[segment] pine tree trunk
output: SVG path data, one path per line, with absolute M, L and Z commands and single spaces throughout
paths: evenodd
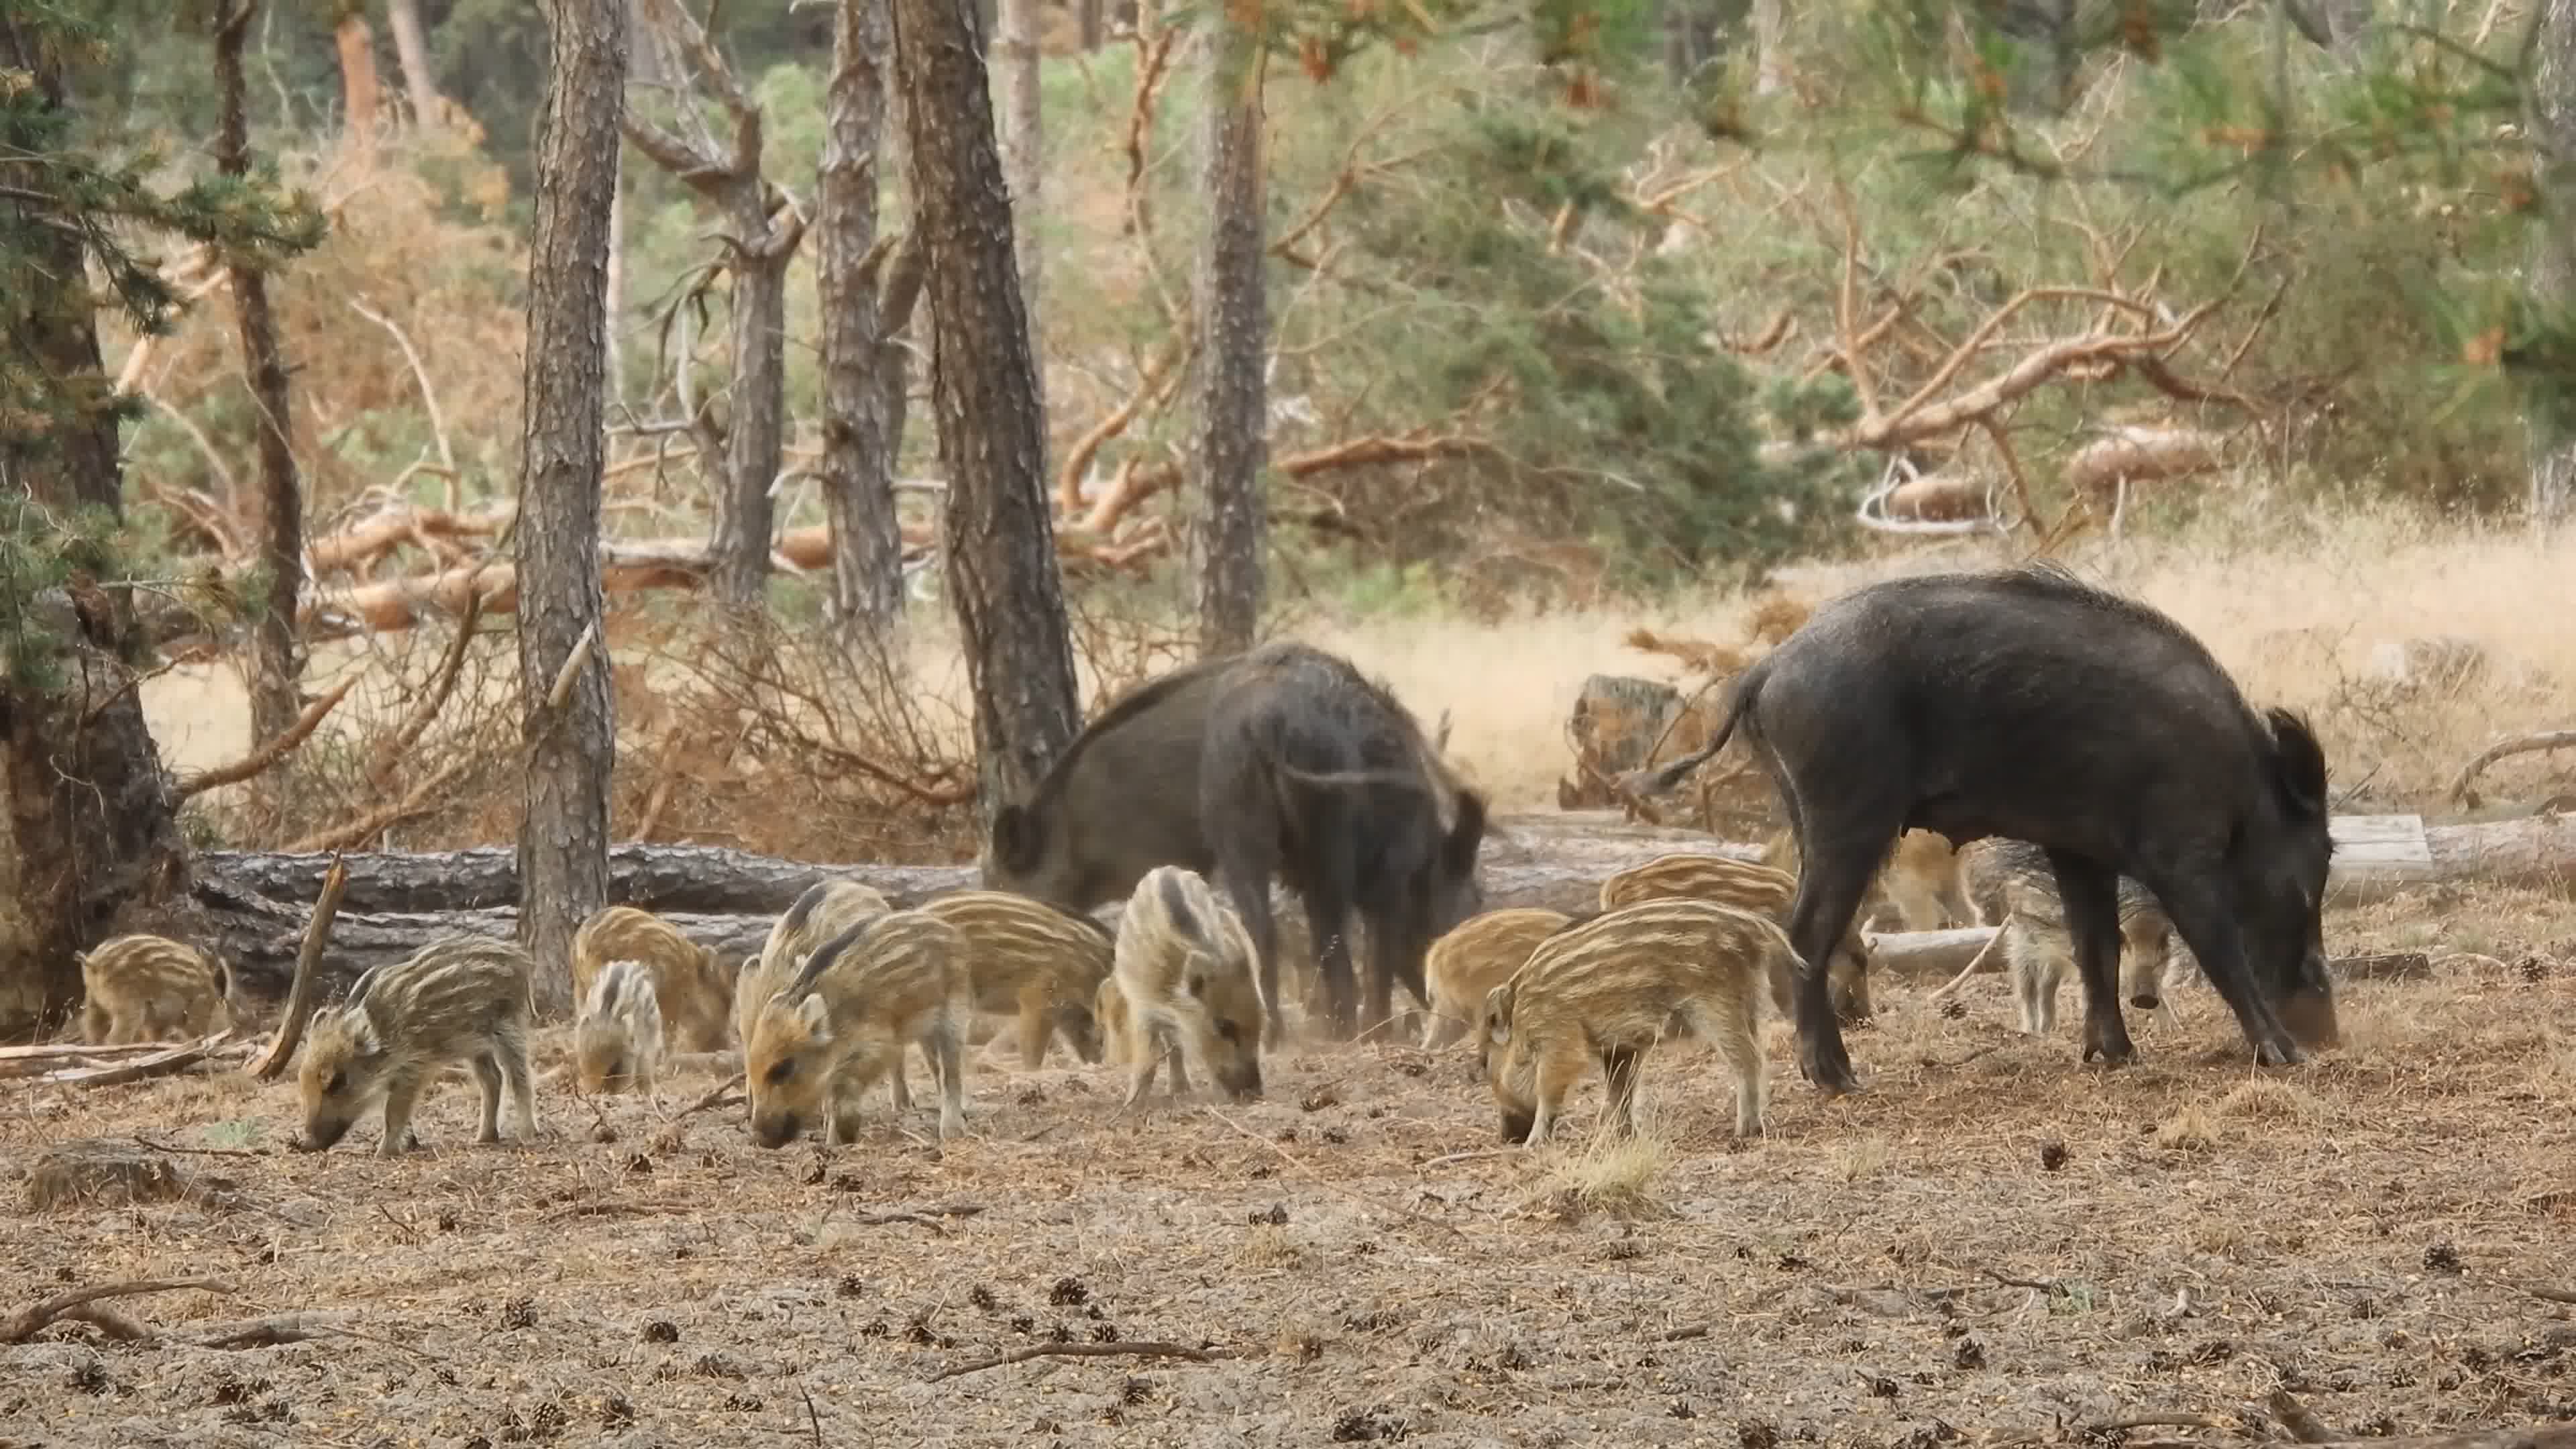
M 834 624 L 849 645 L 890 645 L 903 612 L 902 547 L 892 487 L 893 443 L 880 371 L 886 353 L 876 274 L 882 267 L 866 264 L 876 245 L 891 28 L 886 0 L 839 0 L 818 190 L 818 280 L 824 401 L 822 487 L 834 543 L 832 605 Z
M 371 146 L 380 103 L 379 83 L 373 48 L 372 31 L 361 6 L 352 5 L 345 9 L 335 28 L 335 39 L 343 83 L 347 137 L 362 149 Z
M 927 287 L 933 343 L 933 404 L 948 487 L 942 521 L 946 589 L 958 621 L 974 700 L 973 735 L 979 758 L 984 819 L 1027 790 L 1078 731 L 1078 697 L 1042 468 L 1043 427 L 1014 259 L 1012 217 L 996 148 L 986 72 L 969 9 L 953 0 L 893 0 L 916 226 L 930 251 Z
M 785 435 L 784 372 L 784 317 L 787 268 L 794 246 L 772 247 L 759 177 L 755 173 L 730 213 L 745 245 L 731 254 L 730 347 L 733 365 L 726 439 L 725 477 L 717 485 L 711 541 L 711 592 L 721 606 L 744 611 L 765 608 L 774 534 L 774 487 L 781 468 Z
M 172 900 L 187 888 L 187 854 L 176 826 L 176 799 L 141 711 L 133 674 L 122 658 L 132 631 L 130 605 L 79 576 L 71 588 L 39 594 L 10 626 L 52 639 L 62 651 L 56 679 L 31 681 L 0 671 L 0 882 L 10 891 L 0 910 L 0 1039 L 49 1030 L 79 999 L 83 988 L 75 953 L 97 944 L 128 909 Z M 36 288 L 0 291 L 0 331 L 10 338 L 21 364 L 41 369 L 53 387 L 92 403 L 50 429 L 12 429 L 0 443 L 0 497 L 20 496 L 58 514 L 84 505 L 122 516 L 117 424 L 103 406 L 110 392 L 91 311 Z M 22 77 L 17 100 L 0 111 L 0 149 L 23 151 L 43 144 L 41 125 L 22 137 L 12 118 L 34 122 L 65 104 L 59 56 L 35 25 L 0 25 L 0 73 Z M 22 188 L 11 204 L 29 235 L 25 252 L 47 276 L 80 278 L 87 263 L 70 205 Z
M 416 0 L 388 0 L 388 16 L 398 58 L 414 114 L 414 124 L 424 130 L 440 128 L 443 118 L 428 44 Z
M 289 380 L 263 270 L 237 265 L 230 272 L 237 324 L 254 399 L 262 508 L 258 563 L 268 585 L 254 634 L 250 694 L 253 740 L 265 742 L 286 733 L 302 712 L 298 689 L 302 662 L 294 623 L 303 579 L 300 477 L 292 446 Z M 225 15 L 216 33 L 216 59 L 223 106 L 216 149 L 219 171 L 228 177 L 250 174 L 244 46 L 259 0 L 242 0 Z M 272 824 L 281 818 L 281 789 L 291 778 L 291 761 L 261 773 L 251 783 L 255 817 Z
M 1205 181 L 1209 218 L 1198 267 L 1201 400 L 1197 457 L 1202 510 L 1198 528 L 1200 652 L 1209 657 L 1251 647 L 1262 604 L 1264 516 L 1261 475 L 1266 459 L 1267 402 L 1264 376 L 1268 331 L 1264 274 L 1266 200 L 1262 161 L 1262 61 L 1256 35 L 1230 15 L 1219 19 L 1209 44 Z
M 2535 66 L 2529 90 L 2530 129 L 2537 144 L 2542 213 L 2552 220 L 2534 227 L 2530 282 L 2537 301 L 2547 308 L 2576 308 L 2576 230 L 2566 219 L 2576 215 L 2576 0 L 2542 0 Z M 2576 390 L 2559 381 L 2544 379 L 2526 404 L 2530 464 L 2529 517 L 2536 525 L 2555 526 L 2576 513 Z
M 603 372 L 607 404 L 613 407 L 624 404 L 622 335 L 626 296 L 624 250 L 626 213 L 621 166 L 619 179 L 613 184 L 608 223 L 609 236 L 604 288 Z
M 995 49 L 1001 70 L 1003 111 L 1000 142 L 1003 168 L 1011 200 L 1016 263 L 1038 390 L 1038 403 L 1042 419 L 1046 408 L 1041 296 L 1042 252 L 1040 229 L 1043 140 L 1041 104 L 1040 0 L 1000 0 Z M 1039 464 L 1043 473 L 1046 461 L 1042 451 Z
M 517 549 L 521 683 L 527 756 L 519 861 L 518 941 L 541 963 L 535 996 L 540 1016 L 560 1015 L 570 1004 L 569 947 L 580 922 L 606 902 L 608 793 L 614 741 L 598 545 L 604 460 L 603 381 L 608 214 L 615 188 L 628 42 L 626 0 L 547 0 L 553 46 L 552 76 L 538 134 L 538 175 L 526 341 L 524 454 Z M 587 638 L 588 645 L 560 702 L 550 698 L 560 674 Z
M 1079 44 L 1085 52 L 1098 51 L 1105 38 L 1105 0 L 1075 0 Z

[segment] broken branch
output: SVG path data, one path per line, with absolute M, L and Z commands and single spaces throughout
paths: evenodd
M 316 1004 L 316 971 L 349 879 L 344 859 L 335 857 L 328 869 L 299 950 L 283 1017 L 268 1047 L 248 1068 L 256 1080 L 274 1080 L 294 1053 Z
M 239 1291 L 227 1282 L 210 1278 L 131 1280 L 86 1287 L 44 1299 L 15 1315 L 5 1326 L 0 1326 L 0 1343 L 24 1343 L 71 1310 L 106 1299 L 172 1291 L 200 1290 L 231 1295 Z
M 1200 1363 L 1242 1356 L 1237 1351 L 1196 1349 L 1176 1344 L 1153 1342 L 1034 1344 L 996 1356 L 944 1369 L 930 1376 L 930 1383 L 1006 1365 L 1046 1357 L 1092 1358 L 1097 1357 L 1140 1357 L 1173 1358 Z
M 2492 744 L 2467 763 L 2455 777 L 2446 792 L 2446 798 L 2456 803 L 2470 801 L 2471 784 L 2479 774 L 2496 762 L 2520 754 L 2576 747 L 2576 730 L 2558 730 L 2509 737 Z
M 329 713 L 351 692 L 361 677 L 353 674 L 329 693 L 312 702 L 288 728 L 238 761 L 192 774 L 177 784 L 178 797 L 184 800 L 211 789 L 246 781 L 266 771 L 302 744 Z

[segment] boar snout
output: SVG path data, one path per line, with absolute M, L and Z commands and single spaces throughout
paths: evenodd
M 2142 1010 L 2152 1010 L 2159 1007 L 2161 1000 L 2159 988 L 2142 986 L 2133 992 L 2129 998 L 2129 1005 Z
M 351 1116 L 329 1116 L 317 1115 L 308 1118 L 305 1129 L 306 1151 L 325 1151 L 339 1142 L 356 1120 Z
M 1231 1068 L 1220 1074 L 1220 1083 L 1236 1103 L 1259 1100 L 1265 1093 L 1259 1064 L 1257 1059 L 1247 1064 Z
M 2277 1014 L 2294 1040 L 2304 1047 L 2329 1050 L 2340 1045 L 2339 1020 L 2330 987 L 2300 987 L 2278 1003 Z
M 1501 1139 L 1504 1143 L 1514 1145 L 1526 1144 L 1535 1126 L 1535 1109 L 1517 1109 L 1507 1108 L 1501 1111 Z
M 753 1138 L 760 1147 L 771 1149 L 783 1147 L 800 1136 L 803 1124 L 796 1114 L 788 1111 L 755 1118 L 751 1126 Z

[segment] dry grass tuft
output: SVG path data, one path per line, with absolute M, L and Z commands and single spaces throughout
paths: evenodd
M 1674 1155 L 1673 1144 L 1640 1104 L 1637 1132 L 1624 1136 L 1600 1129 L 1580 1149 L 1555 1148 L 1544 1179 L 1543 1195 L 1585 1215 L 1596 1213 L 1629 1219 L 1668 1216 L 1671 1210 L 1661 1191 L 1661 1180 Z
M 2319 1102 L 2300 1086 L 2279 1077 L 2253 1076 L 2240 1083 L 2217 1102 L 2216 1111 L 2219 1116 L 2258 1122 L 2295 1123 L 2315 1120 L 2321 1111 Z
M 2159 1146 L 2172 1150 L 2199 1152 L 2214 1149 L 2218 1143 L 2218 1135 L 2202 1108 L 2196 1104 L 2187 1104 L 2157 1126 L 2154 1137 Z
M 1236 1260 L 1245 1267 L 1259 1269 L 1281 1269 L 1295 1267 L 1304 1260 L 1304 1251 L 1286 1227 L 1260 1222 L 1250 1227 L 1235 1254 Z

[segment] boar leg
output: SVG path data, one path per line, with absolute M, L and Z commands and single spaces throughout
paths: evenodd
M 2064 943 L 2051 933 L 2027 922 L 2016 922 L 2001 933 L 2019 1013 L 2020 1031 L 2031 1036 L 2047 1036 L 2054 1028 L 2056 1000 L 2064 969 Z
M 478 1144 L 496 1143 L 501 1139 L 498 1127 L 503 1087 L 502 1072 L 492 1053 L 488 1051 L 471 1058 L 470 1067 L 478 1090 L 480 1111 L 480 1126 L 476 1139 Z
M 378 1151 L 380 1157 L 396 1157 L 417 1145 L 411 1130 L 411 1121 L 417 1101 L 428 1081 L 427 1073 L 412 1072 L 396 1076 L 389 1085 L 385 1097 L 383 1119 L 383 1132 Z
M 2249 968 L 2238 920 L 2225 893 L 2208 877 L 2158 870 L 2156 878 L 2141 880 L 2166 908 L 2167 914 L 2215 990 L 2233 1011 L 2259 1065 L 2280 1066 L 2306 1061 L 2308 1054 L 2293 1039 L 2256 986 Z
M 1576 1043 L 1568 1042 L 1550 1044 L 1538 1053 L 1534 1076 L 1536 1109 L 1527 1141 L 1534 1146 L 1550 1141 L 1565 1098 L 1581 1075 L 1584 1064 L 1582 1052 Z
M 1140 1019 L 1134 1023 L 1134 1039 L 1130 1045 L 1130 1090 L 1124 1106 L 1132 1107 L 1141 1102 L 1150 1089 L 1165 1054 L 1170 1049 L 1169 1032 L 1159 1021 Z M 1176 1086 L 1184 1081 L 1176 1061 L 1174 1065 Z
M 1711 1045 L 1735 1079 L 1735 1135 L 1741 1139 L 1766 1135 L 1764 1118 L 1766 1105 L 1765 1060 L 1759 1037 L 1759 994 L 1748 985 L 1733 1002 L 1714 1009 L 1704 1002 L 1685 1008 L 1691 1030 Z
M 1606 1085 L 1605 1123 L 1617 1136 L 1632 1137 L 1637 1133 L 1634 1108 L 1641 1051 L 1632 1047 L 1608 1047 L 1599 1052 Z
M 1018 1004 L 1018 1036 L 1024 1071 L 1039 1071 L 1054 1031 L 1054 1022 L 1050 1013 L 1050 987 L 1044 982 L 1032 982 L 1021 989 Z
M 940 1099 L 938 1136 L 944 1142 L 963 1135 L 963 1055 L 959 1032 L 953 1020 L 936 1026 L 920 1040 L 921 1049 L 932 1064 Z
M 2047 851 L 2063 906 L 2067 940 L 2084 993 L 2086 1008 L 2082 1061 L 2101 1057 L 2107 1066 L 2120 1066 L 2136 1060 L 2136 1049 L 2127 1029 L 2119 997 L 2117 972 L 2121 943 L 2117 906 L 2118 873 L 2086 858 L 2053 848 Z
M 1794 1010 L 1802 1074 L 1828 1097 L 1860 1089 L 1832 1005 L 1828 965 L 1834 949 L 1848 928 L 1896 831 L 1883 825 L 1855 824 L 1844 816 L 1831 823 L 1815 822 L 1811 839 L 1803 833 L 1800 843 L 1804 865 L 1787 930 L 1801 962 Z
M 533 1084 L 524 1031 L 514 1027 L 502 1032 L 495 1057 L 501 1074 L 510 1092 L 514 1129 L 522 1141 L 533 1141 L 538 1133 L 533 1103 Z

